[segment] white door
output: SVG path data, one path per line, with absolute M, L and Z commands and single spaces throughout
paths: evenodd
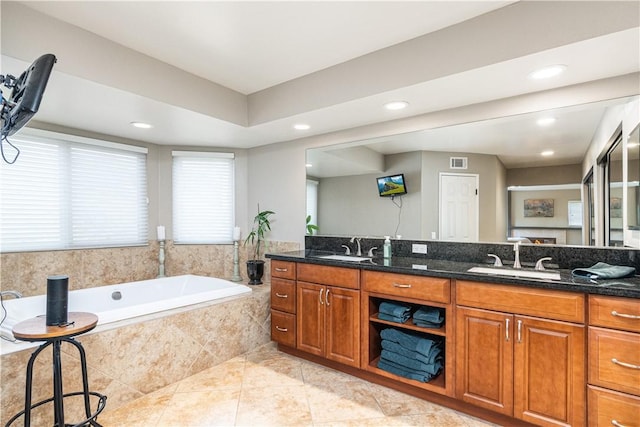
M 449 241 L 475 242 L 479 241 L 479 221 L 478 188 L 479 176 L 472 174 L 462 174 L 440 173 L 440 207 L 439 224 L 440 240 Z

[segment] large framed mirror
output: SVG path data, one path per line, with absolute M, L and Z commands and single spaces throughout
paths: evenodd
M 406 239 L 442 240 L 439 200 L 442 173 L 464 176 L 478 175 L 478 242 L 505 242 L 514 238 L 533 239 L 540 243 L 579 245 L 595 244 L 590 237 L 588 220 L 581 225 L 569 224 L 569 202 L 579 202 L 586 209 L 591 210 L 591 200 L 586 200 L 584 182 L 588 168 L 585 158 L 607 112 L 638 101 L 638 96 L 627 97 L 556 109 L 363 140 L 307 150 L 307 177 L 317 183 L 316 210 L 318 216 L 310 221 L 319 226 L 318 235 L 379 237 L 387 235 L 400 235 Z M 402 172 L 406 178 L 408 194 L 395 199 L 379 197 L 376 187 L 376 177 Z M 541 207 L 540 213 L 528 214 L 526 210 Z M 555 121 L 542 121 L 551 118 Z

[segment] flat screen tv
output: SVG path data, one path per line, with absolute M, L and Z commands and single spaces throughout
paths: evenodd
M 391 175 L 377 178 L 377 184 L 378 188 L 379 196 L 384 197 L 395 196 L 402 195 L 407 193 L 407 188 L 405 183 L 404 174 L 394 174 L 396 175 Z
M 17 79 L 11 75 L 3 76 L 3 84 L 12 89 L 11 93 L 8 99 L 3 98 L 1 115 L 2 121 L 1 135 L 2 139 L 13 134 L 22 128 L 33 116 L 38 111 L 52 68 L 56 61 L 56 57 L 52 54 L 45 54 L 34 61 L 29 68 L 22 73 Z

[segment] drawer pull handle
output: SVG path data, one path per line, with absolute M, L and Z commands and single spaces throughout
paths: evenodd
M 507 342 L 508 342 L 510 338 L 509 337 L 509 331 L 510 319 L 506 318 L 508 319 L 505 319 L 505 337 Z
M 620 423 L 614 419 L 612 419 L 611 422 L 612 425 L 616 427 L 626 427 L 626 426 Z
M 402 284 L 394 283 L 393 286 L 397 288 L 410 288 L 413 286 L 410 284 Z
M 283 328 L 276 325 L 275 327 L 278 331 L 283 332 L 288 332 L 288 328 Z
M 614 316 L 621 317 L 629 319 L 640 319 L 640 315 L 635 315 L 620 313 L 619 313 L 615 310 L 611 312 L 611 315 Z
M 325 301 L 327 306 L 330 306 L 329 297 L 329 295 L 330 289 L 327 289 L 325 295 Z
M 519 320 L 517 322 L 517 342 L 520 343 L 522 342 L 522 322 L 523 321 Z
M 622 362 L 616 359 L 617 358 L 612 358 L 611 361 L 612 363 L 628 368 L 633 369 L 640 370 L 640 365 L 638 365 Z
M 324 305 L 323 299 L 323 295 L 324 289 L 321 289 L 319 293 L 319 303 L 322 305 Z
M 276 294 L 275 292 L 276 297 L 283 298 L 288 298 L 288 294 L 281 294 L 276 292 Z
M 277 267 L 274 269 L 278 272 L 286 272 L 289 270 L 286 268 L 281 268 Z

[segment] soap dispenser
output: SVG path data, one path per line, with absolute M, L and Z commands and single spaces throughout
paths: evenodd
M 383 246 L 383 257 L 386 259 L 390 259 L 391 257 L 391 245 L 390 236 L 385 236 L 385 240 Z

